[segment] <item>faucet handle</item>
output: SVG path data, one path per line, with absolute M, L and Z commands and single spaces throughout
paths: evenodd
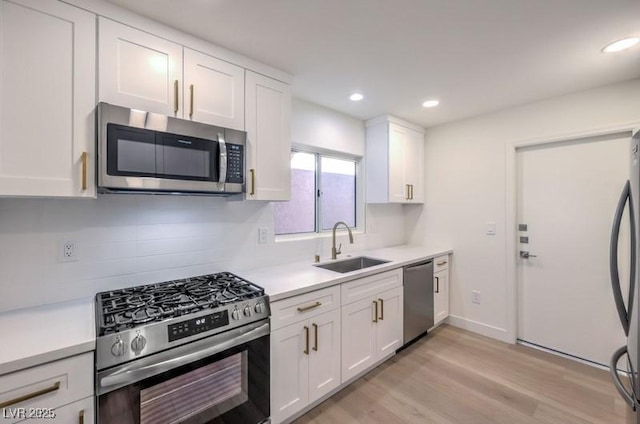
M 341 248 L 342 244 L 340 243 L 336 251 L 336 254 L 341 254 Z

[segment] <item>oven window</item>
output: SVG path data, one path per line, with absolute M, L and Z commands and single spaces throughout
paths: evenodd
M 247 352 L 244 351 L 197 369 L 164 382 L 140 391 L 140 424 L 160 424 L 181 423 L 206 411 L 209 419 L 219 416 L 248 400 L 247 383 Z

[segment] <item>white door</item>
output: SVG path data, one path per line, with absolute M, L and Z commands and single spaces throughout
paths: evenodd
M 214 125 L 240 130 L 244 130 L 244 69 L 240 67 L 193 50 L 184 47 L 184 92 L 185 118 Z
M 182 96 L 182 46 L 164 39 L 105 18 L 99 17 L 99 97 L 100 101 L 122 106 L 170 116 L 183 117 Z
M 517 149 L 517 176 L 518 224 L 527 224 L 527 231 L 518 231 L 518 237 L 528 237 L 528 243 L 518 242 L 519 249 L 537 257 L 518 258 L 518 339 L 601 364 L 607 364 L 614 349 L 625 344 L 624 334 L 617 316 L 610 284 L 608 264 L 610 231 L 619 195 L 629 175 L 629 158 L 630 136 L 623 133 L 611 136 L 592 138 Z M 620 247 L 620 270 L 628 269 L 628 226 L 621 231 L 627 237 Z M 628 278 L 621 272 L 622 279 L 628 283 Z
M 293 414 L 308 404 L 308 389 L 309 363 L 308 354 L 304 353 L 307 341 L 308 322 L 304 321 L 273 331 L 270 336 L 270 345 L 271 376 L 270 380 L 271 406 L 271 419 L 276 423 Z
M 341 312 L 339 308 L 332 311 L 327 312 L 309 320 L 311 324 L 309 363 L 309 402 L 313 402 L 340 385 L 341 381 L 340 375 L 341 353 L 340 345 L 341 341 L 341 323 L 340 318 Z
M 291 176 L 290 167 L 291 142 L 290 137 L 291 96 L 290 87 L 283 83 L 246 70 L 245 106 L 247 139 L 247 186 L 246 191 L 248 200 L 264 200 L 285 201 L 290 199 Z
M 373 299 L 367 298 L 342 307 L 342 383 L 350 379 L 376 362 L 377 357 L 376 346 L 376 333 L 377 329 L 374 320 L 374 316 Z
M 376 331 L 377 359 L 381 359 L 393 353 L 402 346 L 403 338 L 403 315 L 402 311 L 403 299 L 403 287 L 398 287 L 379 294 L 376 298 L 378 305 L 379 312 L 378 321 L 376 324 Z
M 0 1 L 0 195 L 15 196 L 42 196 L 95 197 L 95 156 L 94 111 L 96 99 L 95 88 L 95 16 L 85 11 L 61 2 L 33 0 Z

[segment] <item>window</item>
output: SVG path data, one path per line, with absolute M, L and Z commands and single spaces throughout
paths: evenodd
M 353 159 L 300 151 L 292 151 L 291 158 L 291 201 L 274 203 L 275 227 L 275 235 L 318 232 L 331 229 L 336 222 L 343 221 L 353 228 L 356 224 L 356 178 L 357 162 Z

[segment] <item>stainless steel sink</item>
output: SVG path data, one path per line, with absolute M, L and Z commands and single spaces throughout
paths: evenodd
M 354 271 L 378 265 L 390 262 L 391 261 L 377 259 L 366 257 L 354 257 L 354 258 L 318 265 L 314 265 L 314 266 L 332 271 L 341 273 L 345 273 Z

